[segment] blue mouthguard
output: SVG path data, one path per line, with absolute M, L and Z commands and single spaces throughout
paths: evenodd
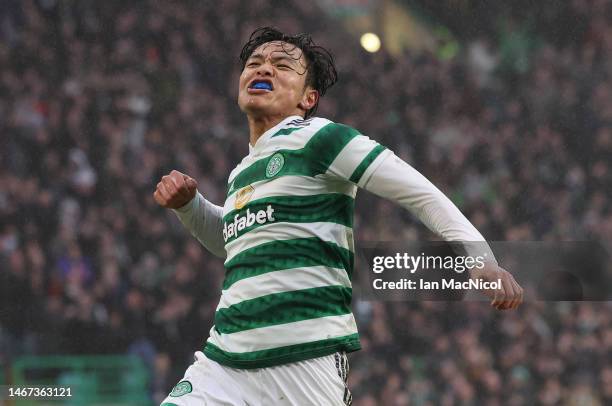
M 272 90 L 271 84 L 263 82 L 258 82 L 251 88 L 258 89 Z

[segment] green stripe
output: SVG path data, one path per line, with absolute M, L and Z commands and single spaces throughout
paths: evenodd
M 307 144 L 304 148 L 306 151 L 304 157 L 318 163 L 318 168 L 321 174 L 326 172 L 329 167 L 344 147 L 355 137 L 360 134 L 357 130 L 342 124 L 332 123 L 320 129 Z
M 297 128 L 285 128 L 280 130 L 271 136 L 271 138 L 274 137 L 284 135 L 288 135 L 296 131 L 301 129 L 305 127 L 299 127 Z
M 340 351 L 352 352 L 360 349 L 359 337 L 356 333 L 350 335 L 311 342 L 286 346 L 270 349 L 243 353 L 227 352 L 208 342 L 206 343 L 203 351 L 207 357 L 223 365 L 231 367 L 244 369 L 263 368 L 325 356 Z
M 329 222 L 343 225 L 349 227 L 353 225 L 354 197 L 336 193 L 305 196 L 278 196 L 259 199 L 251 202 L 240 210 L 234 210 L 223 217 L 223 221 L 229 225 L 234 223 L 236 216 L 245 218 L 242 230 L 234 231 L 233 236 L 226 240 L 226 244 L 261 226 L 279 222 L 298 223 Z M 272 216 L 275 221 L 259 224 L 256 220 L 255 214 L 262 210 L 266 211 L 268 204 L 274 209 Z M 246 221 L 253 222 L 249 227 Z
M 246 250 L 237 255 L 225 264 L 226 276 L 222 286 L 224 290 L 228 289 L 231 285 L 240 280 L 279 270 L 317 266 L 324 266 L 345 269 L 350 279 L 352 275 L 354 260 L 354 255 L 351 251 L 332 242 L 323 241 L 315 237 L 276 241 L 268 242 Z
M 161 406 L 178 406 L 178 405 L 174 403 L 165 402 L 160 405 Z
M 362 161 L 357 167 L 354 171 L 349 180 L 354 183 L 357 184 L 367 169 L 370 165 L 386 148 L 381 145 L 377 145 Z
M 349 141 L 359 134 L 357 130 L 341 124 L 330 123 L 319 130 L 302 149 L 292 150 L 282 149 L 274 152 L 268 157 L 258 160 L 242 171 L 234 178 L 232 186 L 228 192 L 228 196 L 240 189 L 255 182 L 267 179 L 265 173 L 269 160 L 278 153 L 282 154 L 284 158 L 284 165 L 275 177 L 294 175 L 311 177 L 325 173 L 332 162 Z
M 350 306 L 352 293 L 352 289 L 344 286 L 327 286 L 273 294 L 263 296 L 253 299 L 246 300 L 226 308 L 219 309 L 215 314 L 215 329 L 222 334 L 229 334 L 247 330 L 323 317 L 343 315 L 351 312 Z

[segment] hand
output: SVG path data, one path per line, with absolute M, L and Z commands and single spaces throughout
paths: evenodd
M 501 285 L 499 289 L 491 289 L 483 290 L 484 294 L 492 299 L 491 305 L 499 310 L 503 310 L 516 309 L 523 302 L 523 290 L 510 273 L 493 263 L 487 262 L 483 268 L 473 268 L 470 272 L 470 279 L 481 279 L 487 282 L 495 282 L 500 281 Z
M 197 182 L 192 178 L 176 170 L 172 170 L 169 175 L 165 175 L 158 184 L 153 196 L 156 202 L 161 206 L 165 208 L 176 209 L 183 207 L 195 197 L 197 190 Z

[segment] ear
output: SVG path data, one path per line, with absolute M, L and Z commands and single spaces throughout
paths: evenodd
M 319 99 L 319 92 L 309 87 L 308 86 L 305 90 L 301 101 L 299 102 L 298 107 L 306 111 L 312 109 L 317 103 Z

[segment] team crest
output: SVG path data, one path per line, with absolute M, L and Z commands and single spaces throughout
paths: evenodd
M 248 203 L 252 196 L 254 192 L 254 188 L 251 184 L 239 190 L 236 194 L 235 205 L 235 209 L 240 209 L 242 208 Z
M 284 165 L 284 158 L 282 154 L 278 153 L 275 153 L 269 161 L 266 168 L 266 177 L 269 178 L 273 177 L 279 173 L 283 167 Z
M 170 394 L 171 397 L 179 397 L 187 394 L 192 392 L 192 384 L 187 380 L 178 383 L 172 390 Z

